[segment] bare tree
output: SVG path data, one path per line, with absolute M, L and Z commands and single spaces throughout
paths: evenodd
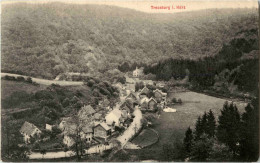
M 69 121 L 70 125 L 68 127 L 69 130 L 68 135 L 72 140 L 73 144 L 74 143 L 70 148 L 71 150 L 75 152 L 77 157 L 77 161 L 80 161 L 82 156 L 85 154 L 85 142 L 83 128 L 90 125 L 90 118 L 88 117 L 84 117 L 84 119 L 83 119 L 78 116 L 77 112 L 74 112 Z

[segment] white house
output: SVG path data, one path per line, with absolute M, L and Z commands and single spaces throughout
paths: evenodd
M 23 135 L 25 143 L 30 143 L 30 138 L 35 136 L 39 136 L 41 133 L 40 129 L 38 129 L 35 125 L 30 123 L 26 121 L 25 121 L 20 130 L 20 133 Z
M 71 118 L 69 117 L 66 117 L 62 118 L 62 119 L 59 125 L 59 129 L 61 129 L 63 131 L 65 128 L 67 122 L 71 120 Z
M 113 125 L 111 124 L 115 123 L 115 126 L 119 126 L 120 124 L 120 118 L 122 117 L 122 113 L 121 110 L 117 109 L 112 110 L 109 114 L 107 114 L 105 118 L 106 119 L 106 123 L 109 125 Z
M 64 135 L 63 143 L 69 147 L 71 147 L 75 142 L 70 136 L 66 135 Z
M 140 100 L 140 104 L 144 103 L 145 101 L 147 103 L 151 100 L 149 98 L 145 96 L 146 97 L 144 97 Z
M 46 123 L 45 129 L 51 131 L 52 131 L 52 127 L 54 126 L 47 124 Z
M 138 69 L 136 66 L 136 68 L 133 72 L 133 77 L 138 77 L 142 75 L 143 71 L 143 69 L 142 68 Z

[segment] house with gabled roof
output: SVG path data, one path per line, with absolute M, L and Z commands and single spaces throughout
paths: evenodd
M 148 89 L 145 85 L 143 89 L 141 89 L 140 94 L 141 95 L 148 95 L 150 91 L 149 88 Z
M 105 118 L 106 122 L 108 125 L 112 125 L 114 123 L 115 126 L 119 126 L 120 124 L 120 119 L 122 116 L 122 111 L 118 109 L 114 109 L 109 113 L 107 114 Z
M 143 73 L 143 68 L 138 69 L 138 67 L 136 67 L 136 68 L 133 72 L 133 77 L 138 77 L 142 75 Z
M 149 98 L 145 96 L 145 97 L 142 98 L 139 103 L 141 104 L 145 102 L 147 103 L 151 100 Z
M 142 80 L 145 85 L 154 85 L 154 82 L 151 80 Z
M 65 124 L 63 131 L 63 133 L 62 133 L 64 137 L 63 139 L 63 143 L 69 147 L 71 147 L 75 142 L 73 138 L 70 136 L 73 135 L 77 132 L 77 128 L 76 124 L 71 123 L 67 121 Z
M 93 116 L 96 112 L 95 108 L 94 110 L 93 107 L 90 105 L 86 105 L 88 106 L 84 105 L 80 110 L 78 113 L 78 116 L 79 118 L 84 120 L 85 119 L 88 117 Z
M 86 139 L 86 142 L 91 142 L 93 137 L 93 132 L 94 134 L 92 126 L 85 125 L 87 126 L 82 127 L 82 137 L 85 141 Z
M 94 137 L 97 137 L 107 139 L 111 134 L 111 127 L 110 127 L 104 122 L 97 124 L 94 128 Z
M 157 109 L 157 102 L 154 98 L 150 98 L 148 104 L 148 110 L 155 111 L 153 110 Z
M 41 132 L 42 131 L 33 124 L 26 121 L 25 121 L 20 130 L 20 132 L 23 136 L 24 137 L 24 141 L 26 144 L 31 142 L 30 141 L 31 137 L 40 136 Z
M 70 119 L 69 119 L 64 123 L 63 124 L 64 126 L 62 131 L 63 131 L 62 133 L 64 137 L 63 139 L 63 143 L 69 147 L 71 147 L 75 142 L 73 138 L 75 135 L 79 134 L 81 139 L 87 141 L 85 142 L 89 142 L 92 141 L 93 135 L 92 123 L 87 125 L 86 124 L 82 124 L 78 125 Z
M 121 110 L 125 110 L 129 113 L 132 113 L 133 111 L 133 110 L 130 105 L 126 102 L 124 102 L 120 107 L 119 109 Z
M 165 93 L 158 89 L 157 89 L 152 92 L 154 92 L 154 96 L 158 103 L 159 102 L 160 104 L 160 102 L 165 101 L 166 103 L 167 93 Z
M 125 98 L 128 99 L 132 99 L 134 101 L 138 100 L 137 99 L 136 95 L 132 92 L 130 92 L 130 94 Z

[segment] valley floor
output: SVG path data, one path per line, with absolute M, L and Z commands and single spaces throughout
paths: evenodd
M 205 111 L 209 111 L 210 109 L 214 112 L 215 116 L 219 115 L 224 103 L 227 100 L 225 99 L 218 98 L 194 92 L 183 92 L 179 93 L 170 94 L 169 98 L 173 97 L 182 99 L 183 103 L 182 105 L 174 105 L 174 107 L 177 111 L 174 113 L 170 113 L 162 112 L 160 116 L 153 124 L 152 128 L 159 133 L 159 141 L 155 144 L 147 148 L 136 150 L 129 150 L 130 153 L 139 156 L 140 160 L 151 160 L 149 159 L 158 160 L 163 160 L 163 145 L 166 144 L 172 143 L 175 141 L 182 141 L 186 130 L 190 126 L 193 130 L 198 116 L 202 116 Z M 237 106 L 240 113 L 244 112 L 244 108 L 246 105 L 246 103 L 240 102 L 234 102 Z M 177 161 L 179 160 L 174 160 Z

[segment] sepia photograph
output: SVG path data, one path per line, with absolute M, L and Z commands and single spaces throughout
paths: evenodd
M 219 0 L 172 0 L 166 1 L 154 0 L 135 1 L 131 0 L 4 0 L 1 3 L 1 146 L 1 162 L 8 162 L 257 162 L 259 158 L 259 12 L 260 0 Z

